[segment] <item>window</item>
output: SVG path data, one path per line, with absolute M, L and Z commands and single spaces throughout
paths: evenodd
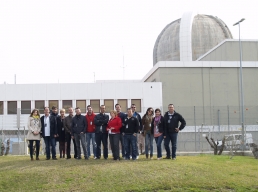
M 3 101 L 0 101 L 0 115 L 4 114 L 3 113 Z
M 51 112 L 53 106 L 57 107 L 57 109 L 59 109 L 58 102 L 58 100 L 49 100 L 49 105 L 48 106 Z
M 121 111 L 123 112 L 127 112 L 128 104 L 127 103 L 127 99 L 118 99 L 118 105 L 119 103 L 121 107 Z
M 86 113 L 86 100 L 77 100 L 76 103 L 76 107 L 79 107 L 80 108 L 82 113 Z
M 72 108 L 72 100 L 63 100 L 62 103 L 62 108 L 64 108 L 66 112 L 67 114 L 68 112 L 68 110 L 71 106 Z
M 44 105 L 45 102 L 41 100 L 42 101 L 38 100 L 40 101 L 35 101 L 35 108 L 38 109 L 39 109 L 40 114 L 43 114 L 44 112 L 45 103 Z
M 141 112 L 141 99 L 132 99 L 131 102 L 131 104 L 135 104 L 136 106 L 136 110 L 137 112 Z
M 92 108 L 95 113 L 99 113 L 100 104 L 100 100 L 90 100 L 90 104 Z
M 21 114 L 30 114 L 31 112 L 31 101 L 21 101 Z
M 17 114 L 17 101 L 7 101 L 8 114 Z
M 114 110 L 114 100 L 104 100 L 104 104 L 106 108 L 106 111 L 109 112 L 111 111 L 109 110 Z

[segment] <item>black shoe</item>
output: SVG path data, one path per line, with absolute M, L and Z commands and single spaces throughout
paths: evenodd
M 166 157 L 163 159 L 172 159 L 170 157 Z
M 71 159 L 71 157 L 67 157 L 66 159 Z
M 87 157 L 85 157 L 85 160 L 89 160 L 89 158 Z
M 81 157 L 76 157 L 76 160 L 81 160 Z
M 57 160 L 56 156 L 55 158 L 52 158 L 52 160 Z
M 46 158 L 46 160 L 50 160 L 50 158 Z

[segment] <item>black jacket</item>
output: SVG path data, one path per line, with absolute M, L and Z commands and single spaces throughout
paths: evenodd
M 136 112 L 133 112 L 136 114 L 135 119 L 136 117 L 139 123 L 138 130 L 138 131 L 142 131 L 143 126 L 142 125 L 142 120 L 140 114 Z M 133 116 L 134 116 L 134 115 L 133 114 Z
M 87 121 L 85 117 L 86 116 L 84 116 L 80 114 L 81 115 L 76 115 L 72 118 L 71 129 L 71 135 L 74 136 L 74 134 L 80 134 L 81 132 L 86 133 L 87 125 Z
M 50 125 L 50 137 L 55 137 L 53 136 L 58 134 L 57 125 L 57 119 L 56 121 L 57 115 L 52 115 L 52 113 L 49 117 Z M 44 117 L 46 116 L 42 116 L 41 119 L 41 134 L 44 139 L 45 136 L 45 126 Z
M 58 141 L 61 142 L 65 142 L 65 130 L 64 125 L 65 119 L 61 119 L 61 116 L 58 116 L 57 119 L 57 127 L 59 138 L 58 136 Z
M 98 114 L 94 117 L 94 123 L 96 127 L 95 128 L 95 133 L 100 133 L 100 128 L 102 125 L 102 133 L 107 133 L 106 126 L 107 128 L 107 124 L 109 120 L 109 116 L 105 114 L 100 113 Z
M 122 133 L 127 134 L 131 134 L 138 133 L 139 127 L 139 122 L 137 118 L 133 117 L 130 118 L 126 117 L 124 121 L 125 126 L 122 127 Z
M 164 116 L 165 120 L 165 132 L 168 133 L 172 133 L 170 132 L 174 133 L 176 132 L 175 129 L 175 128 L 179 128 L 179 130 L 181 130 L 186 126 L 186 122 L 184 118 L 180 114 L 175 111 L 174 110 L 174 115 L 170 116 L 172 117 L 170 120 L 169 113 L 170 112 L 166 112 Z M 179 122 L 181 122 L 180 127 L 179 126 Z
M 165 136 L 165 120 L 163 116 L 162 115 L 158 124 L 159 133 L 163 133 L 163 136 Z M 151 133 L 154 134 L 154 125 L 155 117 L 154 117 L 151 124 Z
M 125 113 L 121 112 L 117 115 L 121 120 L 122 124 L 121 130 L 120 128 L 120 132 L 121 134 L 124 127 L 125 123 L 125 119 L 127 115 Z

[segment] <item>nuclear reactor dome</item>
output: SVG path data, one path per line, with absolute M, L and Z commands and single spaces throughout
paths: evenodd
M 159 61 L 194 61 L 214 47 L 221 42 L 226 39 L 233 39 L 232 35 L 229 29 L 225 23 L 220 19 L 216 17 L 209 15 L 205 15 L 195 14 L 192 12 L 188 12 L 183 14 L 182 18 L 174 21 L 169 24 L 162 30 L 157 39 L 154 47 L 153 54 L 153 66 Z

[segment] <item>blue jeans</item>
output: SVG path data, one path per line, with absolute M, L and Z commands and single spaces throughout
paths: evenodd
M 126 159 L 130 159 L 130 146 L 132 146 L 132 159 L 135 160 L 137 155 L 136 146 L 137 136 L 132 135 L 134 134 L 128 135 L 130 134 L 126 135 L 125 133 L 124 137 L 125 151 L 126 149 L 125 153 L 126 151 Z
M 163 140 L 163 134 L 158 137 L 155 137 L 155 139 L 157 147 L 157 158 L 161 158 L 162 157 L 162 153 L 161 144 Z
M 74 133 L 75 143 L 76 141 L 77 152 L 78 158 L 81 158 L 81 150 L 80 143 L 81 143 L 83 150 L 85 159 L 86 158 L 88 158 L 87 153 L 86 141 L 85 134 L 83 133 L 78 134 Z
M 90 147 L 90 140 L 92 140 L 93 153 L 94 157 L 96 157 L 96 153 L 97 145 L 95 139 L 95 133 L 86 133 L 87 150 L 88 156 L 89 157 L 91 156 Z
M 153 155 L 153 134 L 150 133 L 146 133 L 145 138 L 145 154 L 148 155 L 149 153 L 149 145 L 150 147 L 150 155 Z
M 46 151 L 46 156 L 49 160 L 50 156 L 50 145 L 52 149 L 52 159 L 55 158 L 56 158 L 56 139 L 53 137 L 47 136 L 45 137 L 44 138 L 45 145 Z
M 167 155 L 166 156 L 170 158 L 171 156 L 169 145 L 171 140 L 172 146 L 172 158 L 176 158 L 177 141 L 177 137 L 178 133 L 171 132 L 173 133 L 167 133 L 165 140 L 165 147 Z
M 96 157 L 99 158 L 101 157 L 101 143 L 102 141 L 103 149 L 103 155 L 106 160 L 108 157 L 108 133 L 104 133 L 100 132 L 101 133 L 95 133 L 95 138 L 97 146 L 96 153 Z

